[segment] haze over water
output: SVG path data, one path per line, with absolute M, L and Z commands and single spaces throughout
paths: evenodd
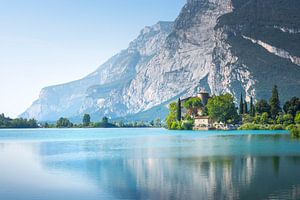
M 192 199 L 300 199 L 300 175 L 299 171 L 300 159 L 300 141 L 291 139 L 287 132 L 277 131 L 192 132 L 184 131 L 179 132 L 160 129 L 57 129 L 46 130 L 40 129 L 36 130 L 0 130 L 0 199 L 11 200 L 26 199 L 52 200 L 69 199 Z

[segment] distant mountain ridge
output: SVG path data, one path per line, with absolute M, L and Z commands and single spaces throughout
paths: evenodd
M 177 98 L 192 95 L 201 87 L 214 94 L 229 92 L 237 97 L 242 93 L 249 99 L 252 95 L 255 99 L 269 98 L 270 90 L 275 83 L 279 86 L 282 100 L 295 96 L 300 96 L 300 45 L 300 12 L 300 2 L 292 0 L 188 0 L 175 22 L 161 22 L 149 27 L 145 27 L 134 41 L 130 43 L 128 48 L 111 58 L 94 72 L 80 80 L 56 86 L 47 87 L 41 91 L 39 99 L 21 115 L 22 117 L 33 118 L 43 121 L 50 121 L 62 116 L 77 120 L 85 113 L 89 113 L 96 119 L 106 116 L 113 118 L 126 118 L 130 120 L 148 120 L 158 117 L 163 117 L 166 113 L 166 105 L 171 101 Z

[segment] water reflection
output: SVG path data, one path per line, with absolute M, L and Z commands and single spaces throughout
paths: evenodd
M 198 137 L 188 137 L 164 135 L 159 135 L 134 138 L 122 138 L 89 140 L 59 141 L 28 143 L 14 143 L 10 144 L 0 143 L 0 186 L 5 185 L 0 190 L 0 197 L 8 199 L 57 199 L 185 199 L 300 199 L 300 150 L 299 143 L 290 140 L 284 136 L 228 136 Z M 12 190 L 18 190 L 17 194 L 12 194 Z M 285 151 L 277 151 L 285 146 Z
M 274 157 L 242 157 L 238 158 L 210 157 L 196 157 L 192 158 L 172 159 L 131 159 L 101 160 L 91 159 L 80 162 L 76 161 L 47 163 L 48 167 L 51 166 L 61 170 L 72 171 L 77 174 L 88 177 L 99 188 L 103 188 L 116 198 L 137 199 L 232 199 L 268 199 L 268 195 L 277 195 L 279 199 L 291 199 L 293 193 L 299 189 L 299 165 L 294 164 L 295 157 L 292 158 L 288 157 L 282 158 L 282 168 L 278 168 L 278 162 L 281 158 L 276 158 L 274 163 Z

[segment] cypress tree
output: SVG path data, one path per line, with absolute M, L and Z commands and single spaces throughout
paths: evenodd
M 279 96 L 277 85 L 274 85 L 273 89 L 272 90 L 272 95 L 270 99 L 271 112 L 271 116 L 274 120 L 278 115 L 280 111 L 281 113 L 281 110 Z
M 250 113 L 253 118 L 255 115 L 255 110 L 253 100 L 253 99 L 251 96 L 250 103 Z
M 182 118 L 181 113 L 181 100 L 179 97 L 177 107 L 177 120 L 180 121 L 181 121 Z
M 241 92 L 240 100 L 239 113 L 240 115 L 244 114 L 244 106 L 243 101 L 244 103 L 243 98 L 243 96 Z
M 243 107 L 244 114 L 247 114 L 248 112 L 248 105 L 245 99 L 244 104 L 244 109 Z

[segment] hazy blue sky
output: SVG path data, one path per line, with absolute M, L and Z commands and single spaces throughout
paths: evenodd
M 1 94 L 0 103 L 0 112 L 15 117 L 22 112 L 38 97 L 40 89 L 46 86 L 67 82 L 83 77 L 94 70 L 108 58 L 122 49 L 126 48 L 129 42 L 135 38 L 144 26 L 154 24 L 158 21 L 175 20 L 186 0 L 25 0 L 0 0 L 0 90 Z

